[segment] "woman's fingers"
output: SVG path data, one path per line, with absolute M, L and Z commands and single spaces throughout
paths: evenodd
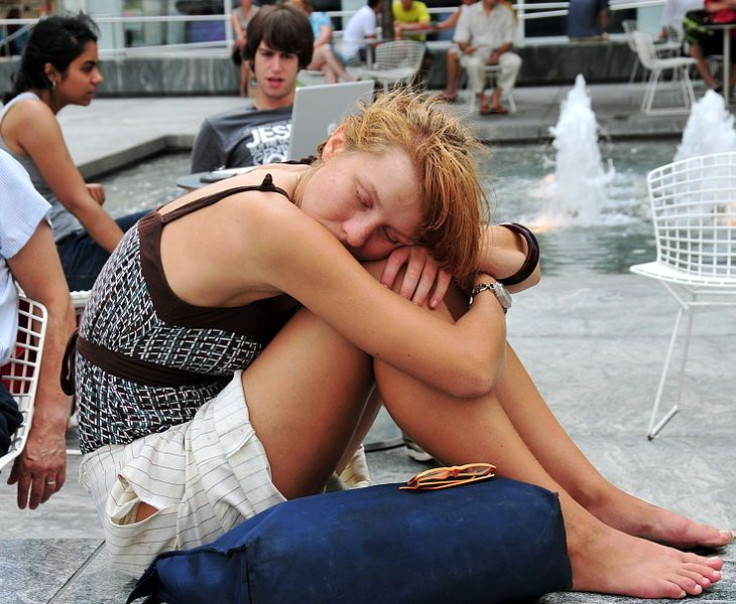
M 104 189 L 102 185 L 98 183 L 87 183 L 86 186 L 87 190 L 90 195 L 99 205 L 103 205 L 106 199 L 106 195 Z
M 380 281 L 389 288 L 393 288 L 401 270 L 405 268 L 399 290 L 400 295 L 419 305 L 429 304 L 430 308 L 436 308 L 443 300 L 451 284 L 451 276 L 440 268 L 439 264 L 431 257 L 427 249 L 419 246 L 409 246 L 396 249 L 391 253 L 386 262 Z

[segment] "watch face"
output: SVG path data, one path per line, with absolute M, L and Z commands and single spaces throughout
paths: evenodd
M 503 284 L 497 282 L 493 284 L 494 293 L 497 297 L 503 308 L 508 309 L 512 306 L 512 300 L 511 296 L 508 291 Z

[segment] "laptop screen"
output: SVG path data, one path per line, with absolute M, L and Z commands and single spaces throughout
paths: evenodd
M 337 127 L 344 116 L 357 112 L 359 108 L 358 100 L 371 101 L 375 82 L 368 80 L 354 82 L 300 87 L 296 89 L 292 115 L 291 135 L 288 155 L 288 159 L 297 160 L 316 154 L 317 147 L 328 138 L 332 131 Z

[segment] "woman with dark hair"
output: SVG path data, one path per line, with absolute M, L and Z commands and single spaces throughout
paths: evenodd
M 55 115 L 68 104 L 88 106 L 103 79 L 99 67 L 96 26 L 88 16 L 80 14 L 75 16 L 55 16 L 41 21 L 35 26 L 22 55 L 19 70 L 13 75 L 13 89 L 2 98 L 5 104 L 0 115 L 0 148 L 11 154 L 29 173 L 36 189 L 52 206 L 51 217 L 55 239 L 70 290 L 89 290 L 103 265 L 124 233 L 142 214 L 135 215 L 113 220 L 101 207 L 105 200 L 105 193 L 100 185 L 86 184 L 72 159 Z

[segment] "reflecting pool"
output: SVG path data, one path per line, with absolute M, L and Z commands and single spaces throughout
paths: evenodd
M 176 186 L 176 178 L 189 173 L 190 161 L 190 152 L 169 152 L 153 156 L 141 162 L 95 180 L 104 185 L 107 200 L 104 207 L 114 218 L 157 207 L 182 195 L 184 191 Z
M 537 233 L 542 250 L 543 271 L 547 275 L 567 275 L 593 273 L 627 273 L 629 265 L 655 258 L 655 246 L 646 187 L 646 175 L 651 169 L 672 162 L 679 141 L 599 142 L 602 161 L 611 175 L 605 186 L 605 198 L 597 209 L 594 221 L 581 224 L 570 213 L 570 202 L 565 203 L 565 214 L 559 215 L 555 196 L 551 191 L 554 185 L 556 151 L 551 144 L 532 146 L 502 146 L 491 150 L 492 157 L 483 161 L 483 170 L 486 177 L 486 189 L 492 196 L 495 222 L 513 220 L 528 224 Z M 582 215 L 590 199 L 581 198 L 576 201 Z
M 556 212 L 554 197 L 549 194 L 550 183 L 554 180 L 556 151 L 552 144 L 528 145 L 507 145 L 491 148 L 488 156 L 481 157 L 486 189 L 491 196 L 494 208 L 494 221 L 513 220 L 523 222 L 533 227 L 540 240 L 544 273 L 548 275 L 567 275 L 601 273 L 626 273 L 630 265 L 654 258 L 654 236 L 649 214 L 645 177 L 649 170 L 673 161 L 679 140 L 667 141 L 599 142 L 601 160 L 608 171 L 613 166 L 612 176 L 605 186 L 606 200 L 598 212 L 595 224 L 581 225 L 567 215 L 550 222 L 549 217 Z M 107 194 L 106 209 L 115 216 L 155 207 L 179 196 L 184 192 L 175 185 L 176 178 L 189 172 L 189 152 L 177 152 L 160 155 L 101 179 Z M 585 198 L 577 201 L 584 209 Z

